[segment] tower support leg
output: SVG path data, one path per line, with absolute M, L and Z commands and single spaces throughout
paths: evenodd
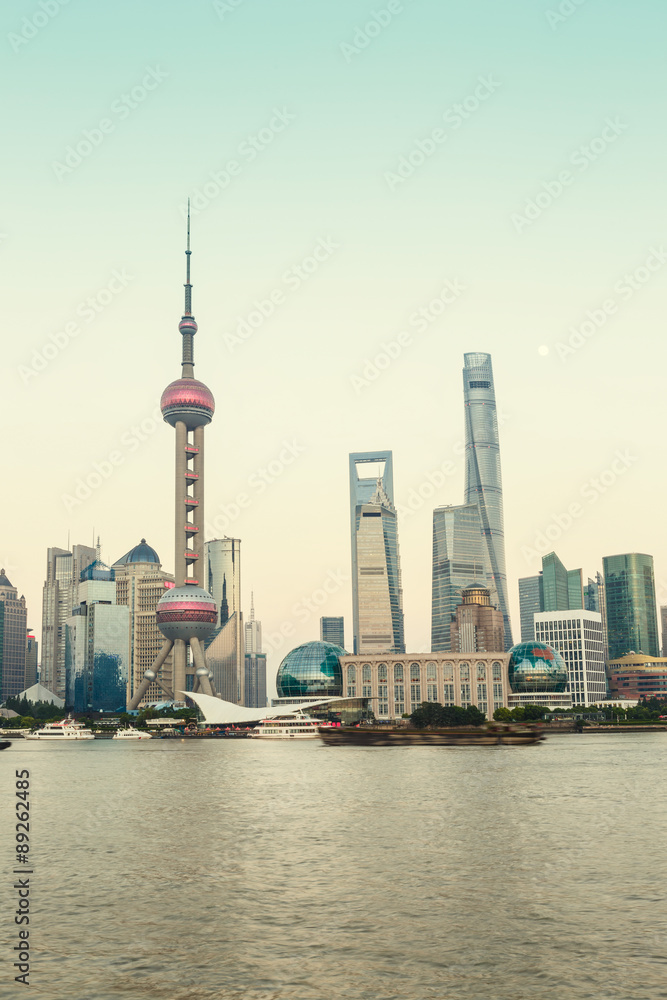
M 208 675 L 208 669 L 203 650 L 199 638 L 191 637 L 190 642 L 196 667 L 197 668 L 196 675 L 199 682 L 199 690 L 204 694 L 212 696 L 213 693 Z
M 156 658 L 149 669 L 147 670 L 141 683 L 135 692 L 133 697 L 128 704 L 128 708 L 132 710 L 136 709 L 143 698 L 151 683 L 155 680 L 160 669 L 167 658 L 173 646 L 173 641 L 166 639 Z M 159 683 L 163 690 L 167 691 L 163 684 Z

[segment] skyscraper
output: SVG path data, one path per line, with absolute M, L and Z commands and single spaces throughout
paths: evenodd
M 47 549 L 47 573 L 43 589 L 42 644 L 40 683 L 62 699 L 66 699 L 65 636 L 65 622 L 71 616 L 78 599 L 78 589 L 81 572 L 96 559 L 96 549 L 90 546 L 74 545 L 71 551 L 55 547 Z
M 607 692 L 601 614 L 580 608 L 567 611 L 546 611 L 535 615 L 535 641 L 547 644 L 561 654 L 567 667 L 568 675 L 567 691 L 571 694 L 573 705 L 587 705 L 597 703 L 605 699 Z
M 165 591 L 174 587 L 174 577 L 163 570 L 157 553 L 144 538 L 113 564 L 116 592 L 116 604 L 128 606 L 130 637 L 127 698 L 129 704 L 140 685 L 145 672 L 157 657 L 164 639 L 156 621 L 156 608 Z M 170 653 L 162 665 L 159 681 L 155 679 L 146 690 L 143 699 L 145 703 L 163 700 L 167 692 L 172 690 L 172 654 Z
M 488 550 L 484 542 L 479 508 L 476 503 L 436 508 L 433 513 L 432 611 L 431 640 L 431 651 L 448 651 L 453 649 L 451 642 L 451 627 L 455 617 L 456 609 L 462 602 L 462 592 L 475 583 L 489 589 L 491 606 L 498 606 L 498 599 L 488 558 Z
M 4 701 L 8 697 L 15 697 L 23 691 L 26 671 L 26 655 L 27 615 L 25 599 L 23 595 L 19 598 L 17 588 L 13 586 L 5 574 L 5 569 L 0 569 L 0 700 Z
M 325 616 L 320 618 L 320 637 L 321 641 L 328 642 L 338 646 L 344 649 L 344 616 L 337 617 Z
M 266 677 L 266 656 L 262 651 L 262 640 L 261 623 L 255 619 L 254 595 L 251 591 L 251 604 L 249 620 L 245 622 L 244 629 L 245 636 L 243 704 L 247 707 L 264 707 L 267 702 Z
M 584 592 L 581 569 L 567 570 L 554 551 L 542 557 L 542 571 L 536 576 L 519 579 L 519 590 L 521 633 L 521 642 L 529 642 L 536 638 L 533 615 L 537 613 L 582 609 L 584 605 Z
M 388 651 L 403 652 L 405 648 L 401 581 L 397 532 L 397 518 L 393 500 L 393 482 L 390 452 L 350 454 L 353 609 L 354 652 L 367 653 Z M 362 464 L 372 464 L 377 474 L 372 484 L 368 478 L 359 477 L 357 467 Z
M 464 357 L 463 375 L 465 422 L 465 504 L 476 503 L 479 508 L 484 542 L 500 609 L 504 620 L 506 650 L 512 646 L 512 638 L 506 577 L 502 486 L 497 415 L 491 356 L 485 353 L 466 353 Z
M 205 560 L 205 587 L 214 599 L 219 609 L 219 624 L 223 625 L 234 614 L 240 615 L 241 607 L 241 539 L 225 537 L 206 542 L 204 546 Z
M 24 689 L 30 688 L 37 683 L 38 665 L 38 644 L 33 634 L 33 628 L 27 627 L 26 646 Z
M 245 654 L 262 653 L 262 633 L 261 622 L 257 621 L 255 617 L 254 600 L 254 593 L 251 592 L 251 604 L 249 620 L 245 622 L 244 630 L 245 632 Z
M 660 609 L 661 630 L 662 640 L 662 656 L 667 658 L 667 606 L 661 606 Z
M 654 576 L 653 556 L 634 553 L 604 557 L 603 562 L 608 650 L 609 659 L 614 660 L 631 651 L 647 653 L 656 658 L 659 654 L 659 645 Z
M 534 576 L 519 579 L 518 583 L 519 587 L 520 619 L 521 643 L 530 642 L 535 638 L 534 625 L 534 614 L 544 611 L 543 574 L 541 572 Z
M 66 651 L 67 703 L 77 711 L 124 711 L 126 703 L 130 644 L 129 607 L 116 604 L 115 571 L 97 560 L 83 571 L 78 590 L 79 602 L 66 622 Z
M 243 705 L 245 696 L 244 626 L 241 611 L 241 543 L 239 539 L 226 537 L 205 542 L 205 560 L 206 588 L 218 606 L 218 626 L 205 643 L 208 664 L 213 676 L 213 683 L 222 699 Z
M 164 594 L 156 609 L 157 624 L 165 638 L 163 646 L 135 692 L 128 707 L 136 709 L 152 682 L 158 679 L 163 663 L 173 648 L 172 686 L 167 694 L 179 701 L 184 692 L 192 690 L 211 695 L 213 691 L 201 641 L 212 633 L 218 621 L 217 607 L 212 597 L 201 585 L 195 569 L 200 562 L 200 547 L 203 543 L 204 522 L 204 428 L 212 419 L 215 407 L 214 398 L 207 386 L 194 378 L 194 337 L 198 328 L 191 310 L 190 255 L 190 218 L 188 210 L 186 261 L 185 305 L 179 328 L 182 338 L 182 376 L 164 389 L 161 400 L 162 418 L 175 429 L 175 587 Z M 189 649 L 193 654 L 196 670 L 189 663 Z

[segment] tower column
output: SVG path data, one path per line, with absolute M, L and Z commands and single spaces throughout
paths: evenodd
M 187 428 L 185 422 L 178 420 L 175 424 L 175 444 L 176 448 L 175 463 L 175 587 L 184 586 L 186 575 L 186 568 L 185 551 L 187 540 L 184 528 L 186 516 L 186 510 L 184 501 L 186 490 L 186 478 L 187 462 L 185 449 L 187 442 Z
M 199 586 L 204 586 L 203 551 L 204 537 L 204 425 L 194 427 L 193 438 L 193 444 L 199 449 L 194 462 L 194 467 L 200 477 L 193 483 L 193 496 L 199 502 L 194 511 L 193 521 L 198 530 L 193 539 L 194 548 L 199 554 L 199 558 L 194 565 L 194 575 L 199 581 Z
M 187 652 L 186 642 L 181 639 L 174 639 L 173 667 L 173 692 L 175 700 L 180 700 L 181 696 L 177 693 L 186 690 L 186 674 Z

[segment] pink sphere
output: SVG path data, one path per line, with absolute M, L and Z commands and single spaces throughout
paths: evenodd
M 161 409 L 164 420 L 175 426 L 176 422 L 183 421 L 189 429 L 202 425 L 208 424 L 211 420 L 215 409 L 215 402 L 212 394 L 206 385 L 196 379 L 188 378 L 181 378 L 169 384 L 164 391 L 161 398 Z
M 156 619 L 161 632 L 170 640 L 180 639 L 187 641 L 193 637 L 205 640 L 214 630 L 218 620 L 216 603 L 210 594 L 201 588 L 193 585 L 186 585 L 166 591 L 158 603 L 156 610 Z

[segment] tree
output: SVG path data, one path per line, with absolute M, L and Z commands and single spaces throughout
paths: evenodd
M 512 719 L 512 714 L 509 709 L 504 707 L 500 707 L 494 711 L 493 716 L 493 720 L 500 722 L 510 722 Z
M 465 709 L 460 706 L 443 706 L 439 703 L 429 702 L 423 702 L 409 717 L 413 725 L 420 729 L 434 727 L 439 728 L 461 726 L 479 726 L 485 721 L 486 715 L 472 705 Z

